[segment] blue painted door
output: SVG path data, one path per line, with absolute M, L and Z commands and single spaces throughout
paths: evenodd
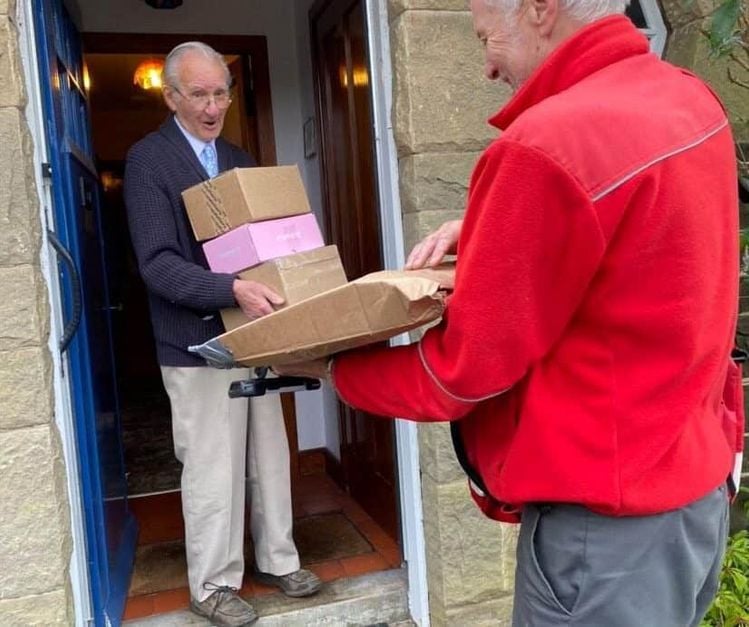
M 94 164 L 80 37 L 61 0 L 34 0 L 35 26 L 43 97 L 46 137 L 48 145 L 54 209 L 54 232 L 50 237 L 58 249 L 60 290 L 62 294 L 66 332 L 60 349 L 65 352 L 74 407 L 77 451 L 85 516 L 86 543 L 95 625 L 120 625 L 133 563 L 137 531 L 134 517 L 128 506 L 111 328 L 112 305 L 110 301 L 106 242 L 103 234 L 106 228 L 100 202 L 101 189 Z

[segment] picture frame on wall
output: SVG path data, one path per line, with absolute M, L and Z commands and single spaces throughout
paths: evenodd
M 316 141 L 315 122 L 313 117 L 309 117 L 304 123 L 303 128 L 304 152 L 304 158 L 309 159 L 316 155 Z

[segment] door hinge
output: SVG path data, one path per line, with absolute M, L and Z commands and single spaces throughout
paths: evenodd
M 45 179 L 52 180 L 52 168 L 51 164 L 47 162 L 43 162 L 41 165 L 41 169 L 42 177 Z

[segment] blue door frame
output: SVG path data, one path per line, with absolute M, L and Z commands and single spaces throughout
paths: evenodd
M 66 330 L 60 349 L 67 353 L 69 381 L 73 403 L 76 448 L 78 456 L 86 538 L 86 550 L 95 625 L 120 625 L 124 609 L 134 558 L 138 526 L 128 505 L 111 330 L 107 253 L 100 199 L 100 186 L 94 163 L 80 36 L 61 0 L 33 0 L 35 33 L 38 52 L 45 132 L 50 159 L 48 172 L 52 183 L 54 228 L 50 238 L 59 254 L 58 275 Z

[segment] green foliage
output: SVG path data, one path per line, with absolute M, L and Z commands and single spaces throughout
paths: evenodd
M 700 627 L 749 627 L 749 530 L 744 529 L 735 533 L 729 538 L 720 578 L 718 592 L 712 605 Z M 742 488 L 742 505 L 745 515 L 749 516 L 749 490 Z
M 709 32 L 709 37 L 712 49 L 716 54 L 721 55 L 728 54 L 733 48 L 739 44 L 741 38 L 740 21 L 743 3 L 742 0 L 725 0 L 714 13 L 712 17 Z

